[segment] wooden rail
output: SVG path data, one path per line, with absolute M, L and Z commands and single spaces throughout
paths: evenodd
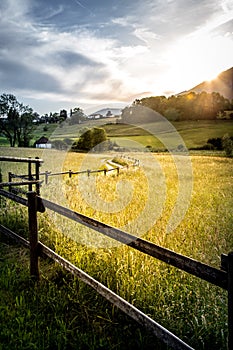
M 180 339 L 146 315 L 87 274 L 73 265 L 69 262 L 38 241 L 37 212 L 40 208 L 41 202 L 47 208 L 102 233 L 134 248 L 161 260 L 214 284 L 228 291 L 228 329 L 229 333 L 228 342 L 228 349 L 231 350 L 233 343 L 233 317 L 232 313 L 233 297 L 233 252 L 226 256 L 222 260 L 222 265 L 226 267 L 226 271 L 217 269 L 164 248 L 117 229 L 73 211 L 54 203 L 36 196 L 35 192 L 28 192 L 28 201 L 22 198 L 0 188 L 0 194 L 28 207 L 29 227 L 29 242 L 25 240 L 6 228 L 0 225 L 0 231 L 18 241 L 30 249 L 30 271 L 33 278 L 39 279 L 39 270 L 38 257 L 42 255 L 48 256 L 61 265 L 68 271 L 80 278 L 104 297 L 136 321 L 148 329 L 162 341 L 174 349 L 193 349 L 189 345 L 185 343 Z
M 29 158 L 16 157 L 4 156 L 0 156 L 0 161 L 15 162 L 19 162 L 35 164 L 39 164 L 43 163 L 43 160 L 37 157 L 36 158 L 32 158 L 28 157 Z
M 83 225 L 88 227 L 105 235 L 131 247 L 169 264 L 218 286 L 224 289 L 227 289 L 227 271 L 220 270 L 190 258 L 174 252 L 170 250 L 157 245 L 153 243 L 132 235 L 117 228 L 108 225 L 79 213 L 76 212 L 54 203 L 48 200 L 40 198 L 45 207 Z
M 102 296 L 125 313 L 127 315 L 152 332 L 157 338 L 162 339 L 164 343 L 170 346 L 174 349 L 181 350 L 195 350 L 172 333 L 163 327 L 148 316 L 122 298 L 98 281 L 96 280 L 86 273 L 72 264 L 67 260 L 61 257 L 48 247 L 42 243 L 38 241 L 36 249 L 38 256 L 46 257 L 50 258 L 60 265 L 69 272 L 80 279 L 85 283 L 98 292 Z M 0 232 L 1 232 L 15 241 L 21 244 L 25 247 L 31 249 L 30 242 L 26 240 L 7 228 L 0 224 Z M 35 271 L 39 274 L 40 271 L 34 270 L 35 260 L 31 262 L 30 269 L 32 277 L 35 278 L 36 276 L 34 275 Z M 32 256 L 31 254 L 30 260 L 32 260 Z
M 90 174 L 99 173 L 104 173 L 106 176 L 107 172 L 109 172 L 113 171 L 117 171 L 118 176 L 119 175 L 120 169 L 124 169 L 129 167 L 119 167 L 117 166 L 111 169 L 107 169 L 91 170 L 89 169 L 81 171 L 74 171 L 70 170 L 62 172 L 58 172 L 54 173 L 47 171 L 44 173 L 45 177 L 45 184 L 48 184 L 48 178 L 51 176 L 65 175 L 69 175 L 70 179 L 73 175 L 88 174 L 86 175 L 90 176 Z
M 176 336 L 109 289 L 99 282 L 57 254 L 38 240 L 37 211 L 43 212 L 47 208 L 66 217 L 101 233 L 131 247 L 189 273 L 224 289 L 228 291 L 228 350 L 233 350 L 233 251 L 227 255 L 223 254 L 221 257 L 221 269 L 217 269 L 198 261 L 172 251 L 118 229 L 76 212 L 38 196 L 38 193 L 30 191 L 27 194 L 27 199 L 23 198 L 1 188 L 10 184 L 4 183 L 0 185 L 0 195 L 10 199 L 18 203 L 28 207 L 29 242 L 0 224 L 0 232 L 10 237 L 30 249 L 30 274 L 35 279 L 39 279 L 39 256 L 46 256 L 52 259 L 62 266 L 68 271 L 79 278 L 126 314 L 148 329 L 157 337 L 166 344 L 176 350 L 192 350 L 192 348 Z
M 11 162 L 27 163 L 28 165 L 28 174 L 23 177 L 27 180 L 30 181 L 36 180 L 38 182 L 34 184 L 36 185 L 36 192 L 39 196 L 40 192 L 40 188 L 39 177 L 40 179 L 39 169 L 41 165 L 44 161 L 38 157 L 32 158 L 30 157 L 26 158 L 18 157 L 0 156 L 0 161 Z M 8 182 L 12 182 L 12 177 L 18 177 L 10 172 L 8 174 Z M 28 183 L 28 191 L 32 191 L 33 185 L 32 181 L 31 183 Z M 35 178 L 33 177 L 32 172 L 32 167 L 33 163 L 35 166 Z M 9 185 L 9 190 L 11 190 L 12 186 L 12 184 Z
M 141 311 L 132 305 L 105 286 L 80 269 L 75 266 L 68 261 L 57 254 L 46 246 L 39 242 L 39 248 L 40 254 L 44 254 L 46 256 L 51 258 L 85 283 L 91 287 L 97 292 L 114 305 L 140 324 L 152 332 L 156 337 L 160 339 L 166 344 L 170 346 L 174 349 L 187 350 L 195 350 L 172 333 L 163 327 Z

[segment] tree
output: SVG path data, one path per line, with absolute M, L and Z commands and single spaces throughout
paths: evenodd
M 59 122 L 60 123 L 61 123 L 67 119 L 67 111 L 64 109 L 60 111 Z
M 142 100 L 137 99 L 134 101 L 132 106 L 124 109 L 122 113 L 122 120 L 127 122 L 131 121 L 132 122 L 136 120 L 135 116 L 135 112 L 132 107 L 139 106 L 147 107 L 156 112 L 161 114 L 170 120 L 194 120 L 217 119 L 218 114 L 220 111 L 229 110 L 232 108 L 231 102 L 216 92 L 208 93 L 204 91 L 200 93 L 190 92 L 186 94 L 173 95 L 167 98 L 164 96 L 153 96 L 140 99 Z M 145 122 L 151 122 L 149 115 L 145 116 L 142 112 L 140 117 L 143 118 Z
M 29 108 L 29 109 L 20 116 L 19 121 L 19 126 L 17 132 L 17 138 L 18 146 L 21 147 L 29 147 L 29 144 L 32 137 L 32 134 L 31 134 L 34 129 L 34 125 L 33 123 L 34 117 L 32 109 Z
M 70 118 L 69 123 L 71 125 L 79 124 L 83 121 L 85 120 L 85 115 L 82 110 L 83 109 L 75 107 L 73 111 Z
M 109 109 L 107 113 L 106 112 L 106 117 L 111 117 L 112 115 L 112 113 Z
M 177 109 L 173 107 L 170 107 L 165 110 L 164 115 L 169 121 L 176 121 L 180 120 L 180 111 Z
M 27 147 L 31 138 L 32 138 L 31 133 L 34 127 L 33 121 L 34 117 L 33 110 L 28 106 L 24 106 L 22 103 L 18 102 L 15 96 L 11 94 L 2 94 L 0 97 L 0 131 L 9 141 L 11 147 L 15 147 L 15 145 Z
M 107 137 L 105 129 L 101 128 L 94 128 L 92 132 L 92 148 L 95 148 L 96 151 L 100 151 L 103 150 L 103 141 L 104 143 L 107 139 Z
M 134 104 L 130 107 L 125 107 L 122 111 L 121 118 L 123 123 L 130 124 L 139 124 L 148 123 L 156 121 L 157 117 L 158 114 L 153 110 L 152 109 L 145 106 L 139 104 L 133 103 Z
M 92 128 L 94 129 L 89 129 L 81 135 L 77 143 L 71 148 L 76 149 L 78 149 L 88 151 L 92 149 L 92 148 L 96 148 L 94 149 L 100 151 L 104 148 L 103 147 L 102 143 L 107 140 L 107 138 L 106 131 L 102 128 Z

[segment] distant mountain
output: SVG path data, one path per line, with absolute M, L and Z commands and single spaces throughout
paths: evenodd
M 110 116 L 114 117 L 112 116 L 117 116 L 121 115 L 121 113 L 122 109 L 120 108 L 104 108 L 102 109 L 97 111 L 93 113 L 92 112 L 90 116 L 96 115 L 100 115 L 104 117 Z
M 179 95 L 184 94 L 186 94 L 190 92 L 200 93 L 204 91 L 209 92 L 207 93 L 217 92 L 224 96 L 226 98 L 230 100 L 233 99 L 233 67 L 221 73 L 214 79 L 210 81 L 205 81 L 194 87 L 189 90 L 179 93 Z

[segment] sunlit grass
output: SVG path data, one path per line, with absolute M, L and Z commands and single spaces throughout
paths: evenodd
M 167 154 L 156 155 L 155 162 L 150 168 L 146 159 L 147 154 L 133 155 L 140 158 L 140 167 L 120 171 L 119 177 L 114 171 L 106 176 L 102 174 L 75 176 L 69 179 L 68 175 L 50 177 L 48 186 L 42 186 L 42 195 L 74 210 L 116 227 L 129 228 L 131 232 L 155 243 L 220 268 L 220 254 L 233 250 L 232 228 L 233 224 L 232 208 L 233 204 L 233 159 L 221 157 L 192 156 L 193 176 L 192 180 L 193 189 L 188 210 L 184 218 L 173 232 L 167 233 L 166 228 L 177 198 L 179 180 L 176 167 L 172 158 Z M 227 316 L 226 293 L 219 288 L 125 246 L 113 244 L 113 241 L 100 234 L 47 211 L 47 214 L 39 214 L 40 222 L 40 239 L 60 254 L 122 296 L 197 349 L 226 349 Z M 90 304 L 86 314 L 98 335 L 95 343 L 89 327 L 87 336 L 94 349 L 100 348 L 102 336 L 111 337 L 107 331 L 97 331 L 100 319 L 102 329 L 119 322 L 119 315 L 100 298 L 80 284 L 77 301 L 84 290 Z M 105 160 L 114 156 L 110 154 L 90 155 L 56 152 L 51 152 L 41 170 L 53 170 L 58 169 L 78 171 L 82 168 L 98 169 Z M 149 194 L 155 196 L 155 206 L 162 208 L 149 230 L 143 231 L 143 219 L 137 227 L 126 225 L 136 220 L 147 203 Z M 149 349 L 150 339 L 139 330 L 141 340 L 137 345 L 133 340 L 125 339 L 128 330 L 121 329 L 118 334 L 118 343 L 112 334 L 115 344 L 111 349 L 129 349 Z M 28 230 L 22 231 L 25 224 L 26 211 L 17 215 L 18 206 L 8 203 L 10 218 L 2 213 L 0 220 L 26 236 Z M 59 319 L 64 328 L 64 333 L 75 337 L 67 320 L 71 315 L 71 310 L 63 314 L 60 309 Z M 112 204 L 120 201 L 125 193 L 127 200 L 123 200 L 114 212 Z M 149 175 L 155 175 L 154 188 L 150 190 Z M 143 215 L 146 224 L 154 212 L 149 211 Z M 74 286 L 65 284 L 75 301 Z M 98 200 L 89 193 L 94 185 Z M 48 266 L 42 271 L 45 277 L 47 268 L 52 278 L 56 271 L 50 272 Z M 111 348 L 105 337 L 103 349 Z M 81 299 L 80 304 L 83 312 L 85 300 Z M 77 327 L 79 316 L 72 326 Z M 61 277 L 60 284 L 65 286 Z

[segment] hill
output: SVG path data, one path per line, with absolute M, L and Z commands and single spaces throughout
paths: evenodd
M 203 91 L 205 91 L 209 93 L 215 92 L 219 92 L 221 95 L 230 100 L 233 99 L 233 67 L 229 69 L 220 73 L 216 78 L 210 81 L 205 81 L 188 90 L 181 93 L 178 95 L 185 94 L 186 94 L 190 92 L 200 93 Z

